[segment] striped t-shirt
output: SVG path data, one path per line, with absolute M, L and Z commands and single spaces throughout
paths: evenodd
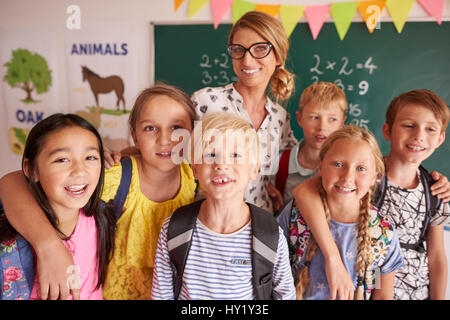
M 225 300 L 229 299 L 244 300 L 254 300 L 254 295 L 252 281 L 252 231 L 251 222 L 232 234 L 220 234 L 209 229 L 197 219 L 193 234 L 192 241 L 183 276 L 183 282 L 179 297 L 180 300 L 192 300 L 199 299 L 203 300 L 214 299 Z M 172 269 L 167 246 L 167 231 L 170 217 L 163 223 L 157 247 L 153 279 L 152 299 L 174 299 Z M 279 229 L 279 240 L 273 274 L 273 298 L 282 300 L 295 299 L 295 289 L 289 261 L 287 242 L 280 227 Z

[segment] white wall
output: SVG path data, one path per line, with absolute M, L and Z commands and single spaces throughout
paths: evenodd
M 7 32 L 14 29 L 30 30 L 37 26 L 46 26 L 54 30 L 56 37 L 64 44 L 64 34 L 67 30 L 66 21 L 69 16 L 66 12 L 67 7 L 72 4 L 78 5 L 81 10 L 81 27 L 99 23 L 126 23 L 133 27 L 139 40 L 137 48 L 139 62 L 142 72 L 138 74 L 138 87 L 133 89 L 137 92 L 153 83 L 153 74 L 154 70 L 151 64 L 152 46 L 151 40 L 150 23 L 212 23 L 212 17 L 210 11 L 210 5 L 206 4 L 191 20 L 187 18 L 189 0 L 185 0 L 177 12 L 174 12 L 173 0 L 69 0 L 0 0 L 0 31 Z M 20 162 L 17 157 L 11 158 L 9 150 L 4 150 L 8 144 L 7 137 L 2 135 L 0 139 L 0 177 L 12 170 L 20 169 Z M 345 2 L 349 0 L 249 0 L 247 1 L 264 4 L 320 5 L 335 2 Z M 430 18 L 416 1 L 411 10 L 408 21 L 434 21 Z M 444 5 L 443 20 L 450 21 L 450 0 L 446 0 Z M 450 231 L 446 231 L 447 256 L 450 257 Z M 58 59 L 56 70 L 65 70 L 64 59 Z M 223 23 L 231 23 L 231 10 L 225 15 Z M 392 21 L 384 9 L 382 15 L 382 21 Z M 4 118 L 0 117 L 0 128 L 5 128 L 6 124 Z M 0 92 L 0 111 L 4 109 L 1 89 Z M 448 286 L 446 298 L 450 299 L 450 286 Z M 64 57 L 63 45 L 61 45 L 61 57 Z M 0 61 L 0 68 L 3 68 L 5 61 Z M 67 79 L 66 75 L 62 74 L 59 79 Z M 61 103 L 64 104 L 64 93 L 62 93 Z M 361 21 L 357 15 L 354 21 Z M 3 41 L 0 37 L 0 47 Z M 0 74 L 4 75 L 4 69 Z M 305 21 L 304 16 L 301 21 Z

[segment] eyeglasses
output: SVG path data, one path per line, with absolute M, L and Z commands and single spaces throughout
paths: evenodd
M 237 60 L 243 59 L 247 51 L 248 51 L 253 58 L 257 59 L 261 59 L 265 57 L 269 54 L 272 49 L 273 45 L 269 42 L 259 42 L 255 43 L 248 48 L 238 44 L 232 44 L 227 47 L 227 51 L 231 58 Z

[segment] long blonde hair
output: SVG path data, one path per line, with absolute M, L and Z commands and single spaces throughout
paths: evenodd
M 256 11 L 250 11 L 243 15 L 233 26 L 229 34 L 228 41 L 229 45 L 233 43 L 233 38 L 236 32 L 241 29 L 247 28 L 252 30 L 272 44 L 275 56 L 280 63 L 276 68 L 272 76 L 270 83 L 270 89 L 273 96 L 277 101 L 287 100 L 291 95 L 294 89 L 294 75 L 285 68 L 285 64 L 289 48 L 289 39 L 288 39 L 280 21 L 265 13 Z
M 357 244 L 358 254 L 356 261 L 356 269 L 358 274 L 357 287 L 354 298 L 360 300 L 364 299 L 362 287 L 364 274 L 371 258 L 370 251 L 370 246 L 369 226 L 371 199 L 372 195 L 375 190 L 375 185 L 360 199 L 360 209 Z M 366 142 L 369 146 L 374 157 L 376 174 L 380 178 L 384 173 L 384 164 L 382 154 L 375 138 L 370 132 L 353 125 L 347 125 L 331 134 L 324 143 L 319 154 L 320 160 L 323 161 L 325 155 L 334 143 L 340 139 L 353 139 Z M 301 268 L 298 274 L 298 281 L 296 287 L 296 291 L 297 299 L 302 299 L 305 291 L 309 285 L 309 265 L 317 250 L 318 246 L 312 234 L 311 235 L 308 247 L 305 253 L 305 266 Z M 328 223 L 331 216 L 327 201 L 326 193 L 321 182 L 318 190 L 321 197 L 327 221 Z

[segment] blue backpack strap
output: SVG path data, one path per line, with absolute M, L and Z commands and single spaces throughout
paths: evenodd
M 129 190 L 131 182 L 132 172 L 132 162 L 130 157 L 121 159 L 122 174 L 119 186 L 113 201 L 114 209 L 114 214 L 116 221 L 121 217 L 123 210 L 123 206 L 127 197 Z
M 294 199 L 292 199 L 287 203 L 286 203 L 284 207 L 275 215 L 276 220 L 283 231 L 284 234 L 288 243 L 289 243 L 289 235 L 290 227 L 289 229 Z

